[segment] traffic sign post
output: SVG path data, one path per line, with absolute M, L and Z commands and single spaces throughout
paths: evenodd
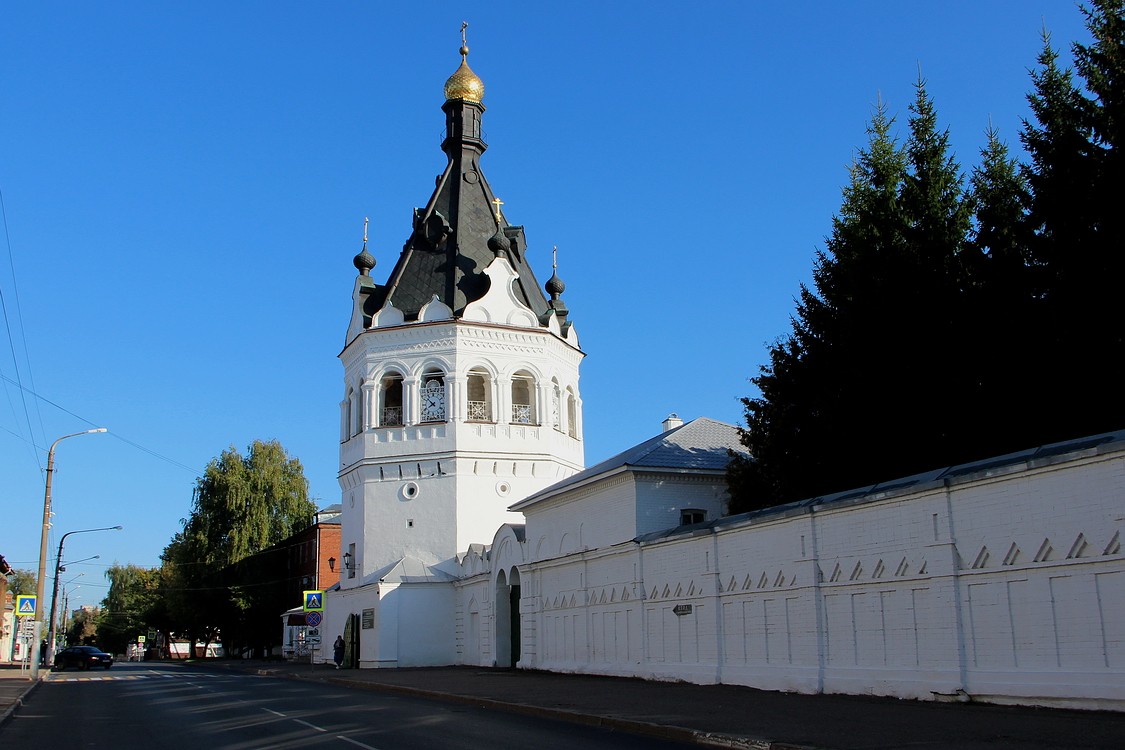
M 37 595 L 18 595 L 16 598 L 16 611 L 15 613 L 17 617 L 23 617 L 34 616 L 36 612 L 37 602 Z
M 318 650 L 320 642 L 320 635 L 317 629 L 323 620 L 324 602 L 324 590 L 304 590 L 303 595 L 303 608 L 305 615 L 305 624 L 310 629 L 303 634 L 302 642 L 308 648 L 310 668 L 314 667 L 315 661 L 314 651 Z
M 323 590 L 307 590 L 303 592 L 304 599 L 303 608 L 305 612 L 323 612 L 324 608 L 323 594 Z

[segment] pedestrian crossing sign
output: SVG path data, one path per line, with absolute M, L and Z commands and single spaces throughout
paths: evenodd
M 308 590 L 303 592 L 304 596 L 304 603 L 303 608 L 305 612 L 323 612 L 324 608 L 323 597 L 323 590 Z
M 33 595 L 18 595 L 16 598 L 16 617 L 34 616 L 36 612 L 37 596 Z

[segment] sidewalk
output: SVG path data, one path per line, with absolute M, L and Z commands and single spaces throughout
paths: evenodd
M 330 665 L 286 664 L 274 662 L 195 662 L 193 666 L 215 666 L 263 675 L 318 681 L 351 687 L 440 699 L 714 746 L 742 748 L 814 748 L 840 750 L 917 747 L 975 750 L 1066 748 L 1125 748 L 1125 713 L 1078 711 L 910 701 L 854 696 L 788 694 L 734 686 L 652 682 L 635 679 L 468 667 L 336 670 Z
M 0 726 L 4 725 L 11 717 L 31 692 L 39 684 L 30 680 L 30 670 L 21 671 L 19 664 L 0 664 Z
M 456 702 L 711 746 L 784 750 L 865 750 L 914 747 L 966 750 L 1042 750 L 1046 748 L 1125 748 L 1125 713 L 1077 711 L 909 701 L 853 696 L 787 694 L 734 686 L 652 682 L 634 679 L 471 667 L 336 670 L 330 666 L 257 661 L 193 660 L 191 668 L 222 669 Z M 0 726 L 36 686 L 18 668 L 0 667 Z

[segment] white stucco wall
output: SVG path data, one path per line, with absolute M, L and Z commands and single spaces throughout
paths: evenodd
M 1125 562 L 1120 541 L 1125 518 L 1125 451 L 1088 451 L 971 475 L 879 498 L 870 497 L 741 520 L 642 543 L 627 542 L 538 559 L 539 535 L 553 538 L 585 521 L 600 507 L 596 493 L 530 510 L 520 576 L 524 667 L 746 685 L 768 689 L 886 695 L 923 699 L 954 699 L 960 692 L 986 701 L 1125 708 Z M 487 665 L 493 625 L 488 617 L 495 563 L 488 552 L 463 559 L 465 579 L 458 584 L 459 659 Z M 624 490 L 609 485 L 603 497 L 613 519 Z M 477 608 L 471 628 L 465 607 L 470 598 Z
M 367 574 L 406 556 L 433 563 L 449 563 L 471 543 L 486 543 L 499 525 L 523 520 L 506 509 L 510 504 L 581 470 L 583 457 L 580 423 L 572 433 L 564 415 L 556 429 L 552 404 L 554 387 L 577 394 L 581 352 L 550 330 L 539 326 L 524 328 L 451 321 L 376 326 L 355 337 L 341 355 L 345 372 L 341 419 L 340 467 L 342 544 L 356 543 L 356 577 L 341 580 L 343 588 L 355 587 Z M 380 383 L 387 374 L 402 375 L 403 425 L 384 426 L 379 423 Z M 421 422 L 420 388 L 428 373 L 442 374 L 446 422 Z M 488 373 L 489 421 L 468 420 L 468 382 L 471 371 Z M 530 377 L 533 425 L 514 421 L 512 387 Z

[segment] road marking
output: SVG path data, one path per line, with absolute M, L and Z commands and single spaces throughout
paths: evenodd
M 292 719 L 297 723 L 304 725 L 313 729 L 320 732 L 327 732 L 328 730 L 317 726 L 308 722 L 298 719 Z
M 262 710 L 280 717 L 286 717 L 286 715 L 280 712 L 275 711 L 271 709 L 263 707 L 258 707 Z
M 343 735 L 336 735 L 336 738 L 352 744 L 367 750 L 378 750 L 378 748 L 362 743 L 350 738 Z

